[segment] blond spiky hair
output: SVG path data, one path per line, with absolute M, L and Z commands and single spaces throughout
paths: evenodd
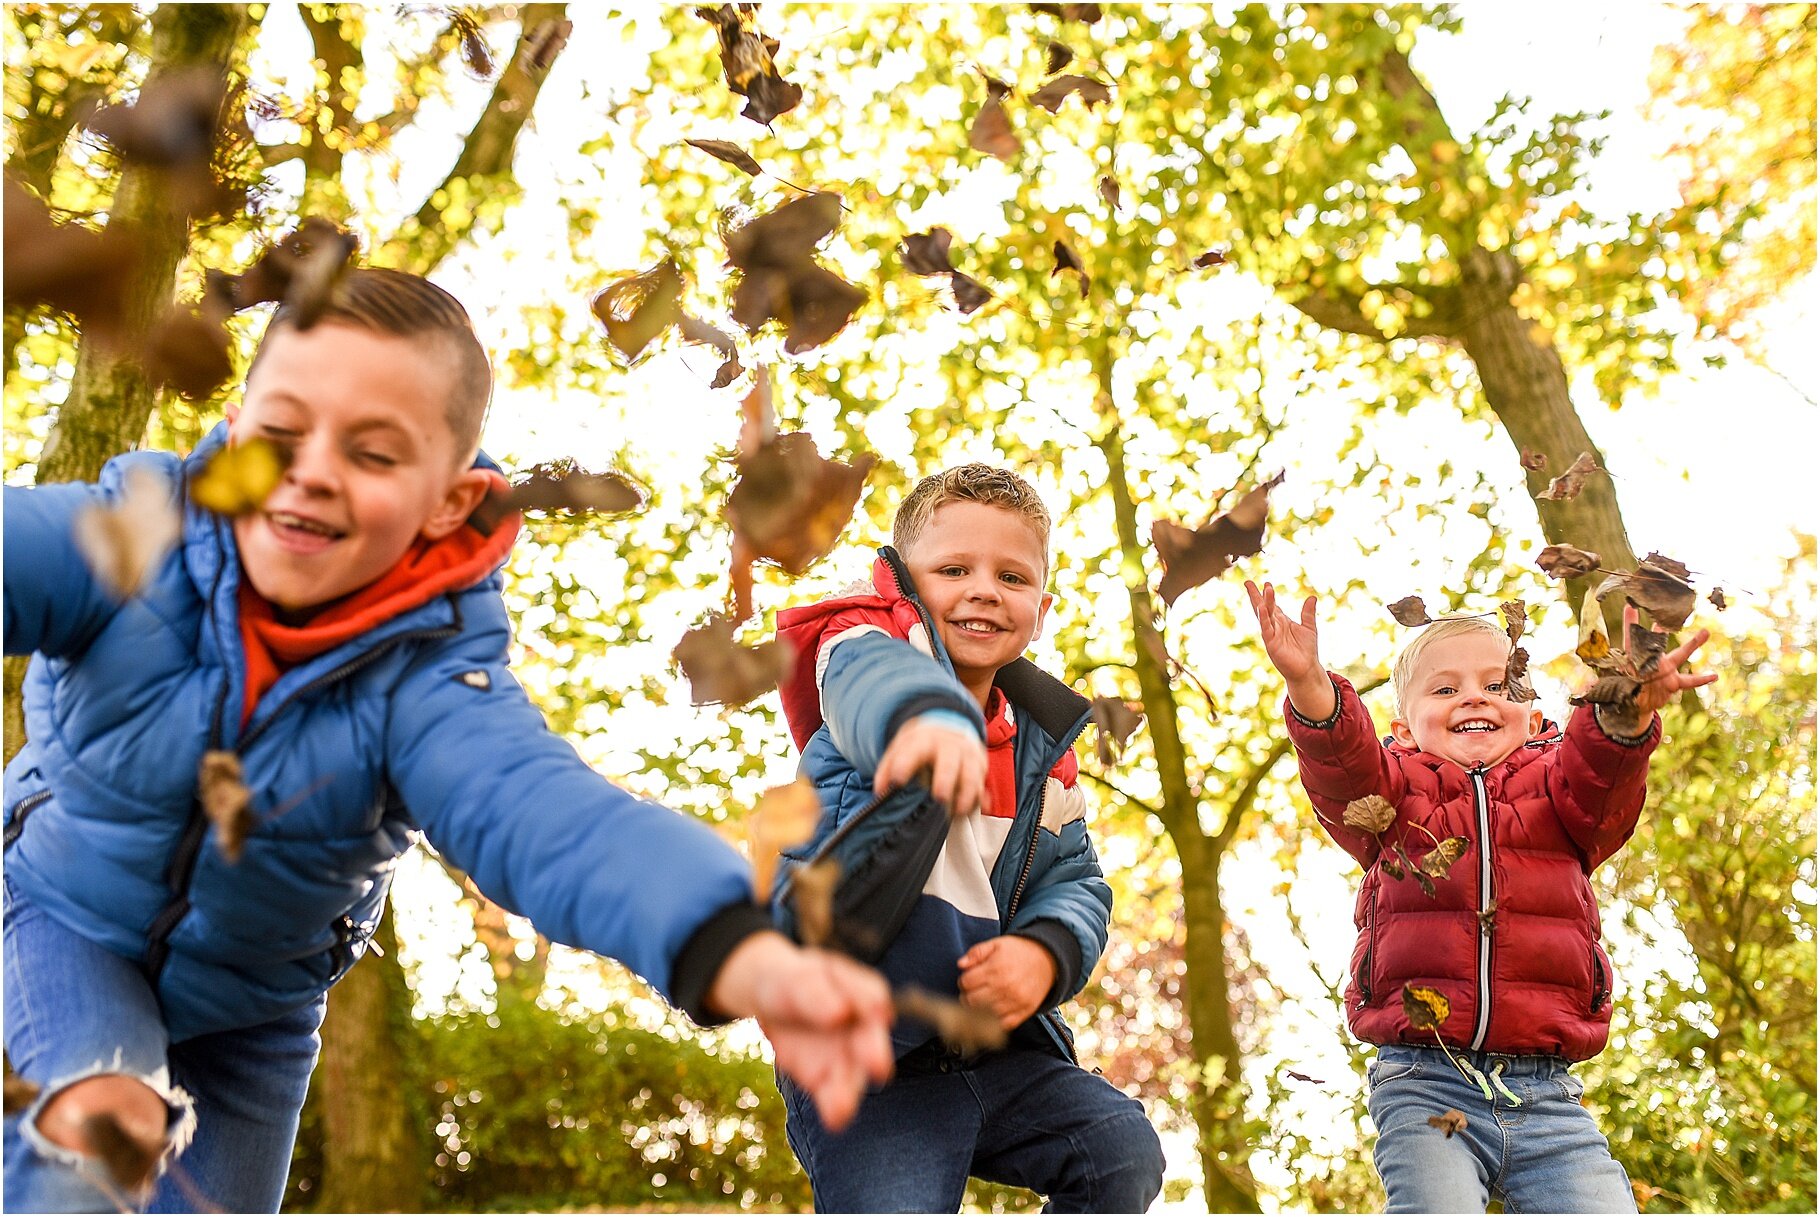
M 980 463 L 970 463 L 932 474 L 920 480 L 898 508 L 893 527 L 893 543 L 900 553 L 906 553 L 925 530 L 939 507 L 953 501 L 970 501 L 1011 511 L 1023 519 L 1041 543 L 1047 566 L 1051 515 L 1034 489 L 1014 472 Z
M 1508 637 L 1504 630 L 1485 617 L 1458 616 L 1441 618 L 1428 625 L 1409 642 L 1398 656 L 1393 669 L 1393 682 L 1397 716 L 1405 715 L 1407 704 L 1407 691 L 1423 654 L 1433 645 L 1446 639 L 1474 633 L 1485 633 L 1508 643 Z

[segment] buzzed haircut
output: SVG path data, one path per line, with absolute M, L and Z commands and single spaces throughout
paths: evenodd
M 453 387 L 445 409 L 447 420 L 464 461 L 477 449 L 492 390 L 492 369 L 466 310 L 452 294 L 419 275 L 387 268 L 353 268 L 334 291 L 318 320 L 339 322 L 383 334 L 442 343 L 452 357 Z M 295 327 L 295 310 L 286 303 L 276 309 L 249 367 L 256 366 L 265 345 L 281 327 Z
M 939 507 L 949 502 L 968 501 L 1010 510 L 1024 520 L 1041 543 L 1046 567 L 1049 557 L 1050 513 L 1034 489 L 1013 471 L 973 462 L 922 478 L 898 507 L 893 528 L 893 543 L 900 553 L 906 553 L 926 528 Z
M 1476 633 L 1484 633 L 1508 644 L 1508 636 L 1503 628 L 1484 617 L 1443 617 L 1423 628 L 1404 648 L 1395 661 L 1393 672 L 1393 685 L 1398 715 L 1406 711 L 1408 689 L 1422 656 L 1429 647 L 1446 639 Z

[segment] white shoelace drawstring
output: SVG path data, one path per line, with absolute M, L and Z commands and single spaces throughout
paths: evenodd
M 1485 1099 L 1495 1105 L 1494 1089 L 1514 1107 L 1522 1106 L 1522 1101 L 1504 1082 L 1502 1076 L 1507 1064 L 1504 1060 L 1496 1060 L 1489 1078 L 1468 1061 L 1455 1057 L 1450 1052 L 1450 1057 L 1465 1078 L 1476 1085 Z

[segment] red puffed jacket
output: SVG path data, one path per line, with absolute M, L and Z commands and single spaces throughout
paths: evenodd
M 1587 877 L 1631 836 L 1644 801 L 1647 761 L 1661 735 L 1658 719 L 1634 742 L 1613 739 L 1597 724 L 1590 708 L 1576 709 L 1564 733 L 1552 725 L 1498 764 L 1467 770 L 1454 762 L 1377 739 L 1369 713 L 1350 683 L 1334 676 L 1339 705 L 1329 721 L 1314 724 L 1285 704 L 1302 780 L 1324 829 L 1366 868 L 1354 915 L 1359 932 L 1345 998 L 1349 1027 L 1361 1040 L 1373 1043 L 1434 1043 L 1435 1032 L 1414 1030 L 1403 1009 L 1404 985 L 1435 988 L 1452 1007 L 1439 1032 L 1448 1045 L 1496 1053 L 1553 1055 L 1576 1061 L 1595 1056 L 1606 1043 L 1611 1015 L 1612 968 L 1599 943 L 1601 918 Z M 1415 873 L 1393 879 L 1399 864 L 1392 842 L 1419 864 L 1439 840 L 1464 836 L 1464 852 L 1427 895 Z M 1379 835 L 1344 823 L 1346 805 L 1368 795 L 1380 795 L 1396 807 L 1395 820 Z

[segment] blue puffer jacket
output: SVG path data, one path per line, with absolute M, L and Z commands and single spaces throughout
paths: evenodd
M 844 881 L 836 900 L 836 938 L 876 964 L 890 980 L 953 995 L 957 990 L 959 957 L 973 944 L 1004 933 L 1025 936 L 1044 944 L 1056 961 L 1056 981 L 1038 1014 L 1014 1033 L 1014 1041 L 1073 1057 L 1071 1036 L 1054 1007 L 1082 989 L 1106 946 L 1112 900 L 1088 835 L 1072 744 L 1090 718 L 1088 701 L 1023 658 L 1000 669 L 994 684 L 1012 709 L 1017 809 L 1009 823 L 977 815 L 953 820 L 916 785 L 875 801 L 872 775 L 899 725 L 930 710 L 959 715 L 981 729 L 979 705 L 954 676 L 952 665 L 895 549 L 882 548 L 872 582 L 827 601 L 778 613 L 779 634 L 797 649 L 797 671 L 783 689 L 784 709 L 803 752 L 801 772 L 816 784 L 826 810 L 813 838 L 786 857 L 787 871 L 814 857 L 838 860 Z M 928 1039 L 933 1029 L 906 1020 L 892 1034 L 900 1056 Z M 975 877 L 982 865 L 979 844 L 989 833 L 1003 840 L 989 874 Z M 785 929 L 794 925 L 788 890 L 782 890 L 776 910 Z
M 158 991 L 173 1041 L 267 1021 L 315 1000 L 357 960 L 381 914 L 393 862 L 417 829 L 497 903 L 529 918 L 549 938 L 620 959 L 678 1004 L 696 1006 L 721 957 L 754 920 L 748 866 L 707 827 L 611 786 L 550 731 L 506 667 L 509 627 L 498 570 L 461 591 L 439 597 L 285 673 L 240 725 L 246 673 L 236 606 L 241 571 L 229 525 L 188 506 L 182 540 L 133 599 L 117 604 L 94 580 L 72 541 L 72 520 L 83 508 L 117 501 L 127 469 L 154 470 L 177 487 L 226 439 L 224 424 L 184 463 L 171 454 L 137 453 L 111 461 L 99 482 L 4 490 L 5 652 L 34 654 L 25 690 L 29 741 L 5 771 L 5 873 L 17 891 L 74 931 L 145 966 Z M 212 747 L 237 753 L 260 820 L 237 864 L 227 862 L 196 799 L 199 760 Z

